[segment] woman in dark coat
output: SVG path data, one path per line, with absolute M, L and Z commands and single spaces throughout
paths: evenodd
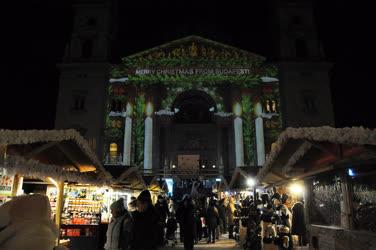
M 189 196 L 185 196 L 183 199 L 184 209 L 183 207 L 181 218 L 181 224 L 183 233 L 184 249 L 187 250 L 193 250 L 195 234 L 194 232 L 195 230 L 195 219 L 194 212 L 195 214 L 194 208 L 194 204 L 193 206 L 192 200 Z
M 218 209 L 215 206 L 215 201 L 213 200 L 214 201 L 210 201 L 210 203 L 206 213 L 206 220 L 208 228 L 208 238 L 207 242 L 210 243 L 215 243 L 215 231 L 218 225 L 219 217 Z
M 150 192 L 147 190 L 143 190 L 137 199 L 137 210 L 132 214 L 133 218 L 134 225 L 133 230 L 133 239 L 131 243 L 131 250 L 156 250 L 158 241 L 158 228 L 159 218 L 157 212 L 152 204 Z
M 294 235 L 298 235 L 299 237 L 299 245 L 305 245 L 306 243 L 306 229 L 304 211 L 304 205 L 302 201 L 298 201 L 293 205 L 292 210 L 292 221 L 291 234 Z

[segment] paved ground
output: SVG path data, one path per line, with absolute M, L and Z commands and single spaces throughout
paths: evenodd
M 225 237 L 225 236 L 229 236 L 228 235 L 224 235 L 220 237 L 220 240 L 217 240 L 215 244 L 207 244 L 205 239 L 200 242 L 194 246 L 194 250 L 202 250 L 215 249 L 222 250 L 220 249 L 227 250 L 240 250 L 243 248 L 240 248 L 234 240 L 231 240 Z M 183 246 L 180 242 L 178 245 L 174 247 L 174 248 L 170 246 L 163 248 L 163 250 L 168 250 L 177 249 L 181 250 L 185 248 Z

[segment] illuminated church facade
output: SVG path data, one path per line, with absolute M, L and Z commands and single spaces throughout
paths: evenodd
M 262 56 L 198 36 L 188 36 L 123 58 L 121 64 L 113 65 L 108 64 L 108 44 L 110 37 L 110 17 L 102 13 L 112 8 L 106 1 L 76 5 L 76 17 L 71 41 L 68 45 L 64 62 L 60 65 L 61 76 L 56 119 L 56 128 L 77 128 L 90 141 L 105 165 L 124 167 L 136 167 L 145 176 L 178 176 L 182 178 L 221 178 L 229 181 L 236 169 L 255 170 L 262 166 L 274 142 L 284 127 L 333 125 L 333 118 L 328 75 L 329 64 L 320 60 L 320 50 L 313 45 L 318 39 L 314 31 L 312 15 L 307 17 L 307 9 L 311 11 L 311 6 L 298 0 L 295 6 L 278 0 L 275 9 L 278 26 L 279 50 L 280 60 L 271 64 Z M 288 15 L 280 16 L 281 10 Z M 296 33 L 290 31 L 295 27 Z

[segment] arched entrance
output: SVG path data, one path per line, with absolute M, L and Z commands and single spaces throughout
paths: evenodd
M 209 172 L 216 176 L 219 168 L 220 163 L 218 157 L 222 149 L 219 145 L 221 145 L 218 134 L 222 132 L 221 128 L 219 127 L 215 115 L 216 111 L 216 104 L 212 97 L 203 91 L 197 90 L 188 90 L 178 95 L 172 105 L 172 109 L 175 114 L 168 117 L 160 117 L 158 127 L 159 146 L 155 148 L 158 153 L 158 160 L 160 168 L 171 170 L 175 174 L 181 178 L 196 178 L 203 176 L 203 172 Z
M 176 98 L 173 104 L 172 110 L 176 111 L 174 118 L 174 122 L 182 124 L 187 123 L 191 124 L 192 123 L 200 124 L 211 123 L 213 122 L 213 116 L 216 111 L 216 104 L 212 98 L 212 97 L 203 91 L 197 90 L 190 90 L 182 93 Z

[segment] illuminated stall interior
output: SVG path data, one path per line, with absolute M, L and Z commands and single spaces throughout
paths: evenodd
M 366 249 L 372 249 L 376 247 L 375 235 L 376 231 L 374 222 L 376 218 L 375 208 L 376 204 L 376 189 L 374 183 L 376 164 L 376 130 L 371 130 L 360 127 L 346 128 L 317 127 L 313 128 L 289 128 L 282 132 L 272 149 L 271 153 L 257 177 L 258 183 L 268 188 L 274 187 L 281 193 L 285 192 L 291 194 L 292 199 L 288 203 L 293 203 L 295 198 L 300 194 L 304 194 L 306 221 L 310 244 L 314 248 L 330 247 L 330 249 L 337 249 L 337 247 L 346 245 L 354 247 L 362 246 Z

